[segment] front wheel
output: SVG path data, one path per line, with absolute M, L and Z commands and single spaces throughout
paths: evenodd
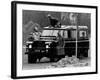
M 55 62 L 55 58 L 50 58 L 50 62 Z
M 36 63 L 37 58 L 33 55 L 32 54 L 28 54 L 28 63 Z

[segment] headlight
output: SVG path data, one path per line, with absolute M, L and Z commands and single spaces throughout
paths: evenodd
M 32 45 L 29 45 L 29 48 L 32 48 Z

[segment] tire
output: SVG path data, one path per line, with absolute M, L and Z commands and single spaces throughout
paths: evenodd
M 55 62 L 55 58 L 50 58 L 50 62 Z
M 36 63 L 37 58 L 33 55 L 32 54 L 28 54 L 28 63 Z

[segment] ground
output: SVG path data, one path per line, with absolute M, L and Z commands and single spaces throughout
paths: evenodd
M 41 63 L 37 61 L 39 63 L 35 63 L 29 64 L 28 61 L 28 57 L 29 56 L 25 55 L 25 49 L 23 47 L 23 69 L 27 70 L 36 69 L 40 69 L 51 68 L 55 68 L 53 67 L 58 66 L 59 68 L 59 63 L 55 62 L 43 62 Z M 74 64 L 68 64 L 64 66 L 66 67 L 77 67 L 78 66 L 83 67 L 85 65 L 86 66 L 90 66 L 90 58 L 85 58 L 83 59 L 79 59 L 79 62 Z M 48 57 L 47 60 L 49 60 Z M 61 65 L 60 64 L 60 66 L 61 66 Z

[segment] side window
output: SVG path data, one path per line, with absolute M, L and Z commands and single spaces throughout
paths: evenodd
M 68 31 L 66 29 L 64 32 L 64 38 L 67 39 L 68 37 Z
M 71 37 L 72 39 L 76 39 L 77 36 L 76 31 L 77 30 L 72 30 L 71 33 Z
M 86 31 L 85 30 L 83 31 L 79 31 L 79 37 L 82 38 L 86 38 Z

